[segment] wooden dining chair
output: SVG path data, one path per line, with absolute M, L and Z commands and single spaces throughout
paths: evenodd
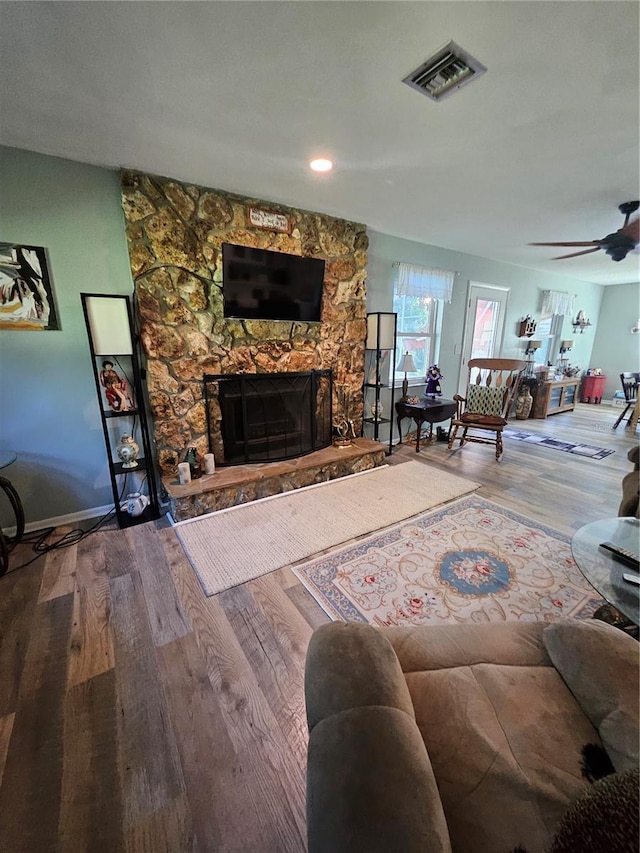
M 625 372 L 620 374 L 620 378 L 625 398 L 626 406 L 614 424 L 613 428 L 616 429 L 624 418 L 628 411 L 634 407 L 637 401 L 638 387 L 640 380 L 640 373 L 630 372 Z M 632 420 L 630 415 L 628 426 Z
M 468 361 L 468 376 L 465 397 L 455 393 L 454 398 L 458 406 L 457 415 L 453 418 L 448 448 L 452 449 L 460 429 L 463 429 L 459 439 L 461 447 L 468 441 L 495 445 L 496 460 L 499 460 L 503 451 L 502 432 L 507 423 L 509 411 L 514 400 L 527 363 L 523 360 L 494 358 L 475 358 Z

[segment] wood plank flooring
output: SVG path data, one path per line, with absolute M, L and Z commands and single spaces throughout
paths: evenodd
M 68 549 L 52 553 L 0 580 L 0 851 L 15 853 L 120 853 L 194 852 L 199 853 L 298 853 L 305 850 L 305 767 L 307 742 L 303 690 L 305 650 L 313 630 L 328 619 L 287 567 L 211 598 L 206 598 L 171 528 L 163 521 L 125 530 L 103 529 Z M 576 411 L 536 421 L 513 422 L 527 431 L 616 449 L 613 455 L 598 461 L 507 440 L 503 460 L 496 464 L 491 446 L 469 445 L 452 453 L 439 443 L 415 453 L 413 446 L 400 446 L 388 460 L 393 466 L 418 458 L 425 466 L 425 488 L 437 488 L 437 468 L 482 482 L 479 494 L 570 534 L 589 521 L 618 514 L 622 477 L 631 469 L 626 454 L 637 439 L 623 428 L 611 430 L 617 411 L 604 406 L 579 406 Z M 13 566 L 34 556 L 25 544 L 14 551 Z

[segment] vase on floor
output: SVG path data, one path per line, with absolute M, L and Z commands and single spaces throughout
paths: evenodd
M 516 419 L 526 419 L 529 417 L 533 403 L 533 398 L 531 394 L 529 386 L 524 386 L 520 391 L 516 405 Z

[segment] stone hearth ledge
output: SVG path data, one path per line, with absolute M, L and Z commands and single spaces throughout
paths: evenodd
M 163 477 L 162 482 L 170 500 L 172 518 L 177 522 L 273 495 L 291 491 L 298 488 L 335 479 L 383 465 L 387 446 L 373 440 L 358 438 L 347 448 L 328 447 L 304 456 L 284 461 L 217 468 L 215 474 L 205 475 L 186 485 L 180 485 L 176 476 Z

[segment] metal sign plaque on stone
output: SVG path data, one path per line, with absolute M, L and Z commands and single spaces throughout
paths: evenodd
M 289 217 L 286 215 L 258 208 L 250 207 L 248 212 L 250 224 L 255 227 L 289 233 L 291 229 Z

